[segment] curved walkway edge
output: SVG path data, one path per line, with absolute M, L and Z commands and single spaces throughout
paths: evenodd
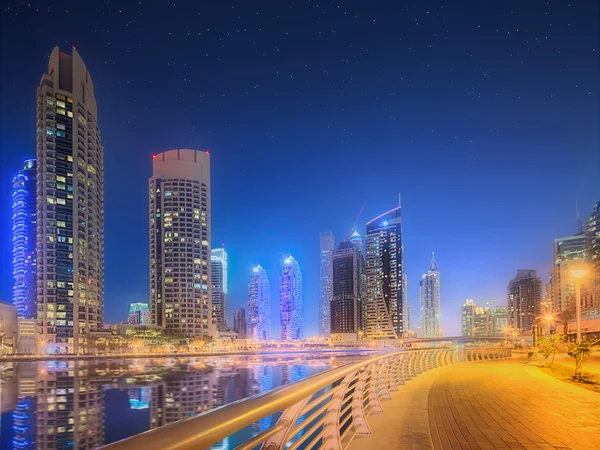
M 371 415 L 368 420 L 373 435 L 357 436 L 350 446 L 350 450 L 373 448 L 378 450 L 405 449 L 597 449 L 600 438 L 600 394 L 558 380 L 544 373 L 536 367 L 526 365 L 521 358 L 505 361 L 487 361 L 443 367 L 418 376 L 392 393 L 392 399 L 382 403 L 384 413 Z

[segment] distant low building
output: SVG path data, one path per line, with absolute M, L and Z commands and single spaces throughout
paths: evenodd
M 2 302 L 0 300 L 0 354 L 11 354 L 16 352 L 18 339 L 17 314 L 17 310 L 16 306 L 10 303 Z

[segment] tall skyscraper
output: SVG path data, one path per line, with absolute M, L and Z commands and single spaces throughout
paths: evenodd
M 355 334 L 357 339 L 364 328 L 362 312 L 364 305 L 366 290 L 365 285 L 365 263 L 361 245 L 356 241 L 342 241 L 333 255 L 333 275 L 332 280 L 333 298 L 331 302 L 331 334 Z
M 433 253 L 432 258 L 428 272 L 421 276 L 420 285 L 420 305 L 421 323 L 422 337 L 429 338 L 440 337 L 440 281 L 439 272 Z
M 406 312 L 407 310 L 406 317 L 406 330 L 409 331 L 413 331 L 413 319 L 412 304 L 408 302 L 407 303 L 407 307 Z
M 303 297 L 303 281 L 300 266 L 291 255 L 284 260 L 284 264 L 280 276 L 280 327 L 282 340 L 295 339 L 304 339 L 304 320 Z
M 575 306 L 575 282 L 570 273 L 571 269 L 584 263 L 585 255 L 585 235 L 582 233 L 576 235 L 555 239 L 553 249 L 553 258 L 554 264 L 552 274 L 552 310 L 557 313 L 569 310 L 574 310 Z
M 249 285 L 249 292 L 248 296 L 250 336 L 255 340 L 260 341 L 267 341 L 271 339 L 271 289 L 269 280 L 265 269 L 258 265 L 252 269 L 252 276 Z
M 224 248 L 217 248 L 211 250 L 211 264 L 212 306 L 213 320 L 217 327 L 221 327 L 225 328 L 227 325 L 227 298 L 228 276 L 228 256 Z
M 243 339 L 247 338 L 247 331 L 246 312 L 244 308 L 239 308 L 234 311 L 233 322 L 233 326 L 234 332 L 238 333 L 238 338 Z
M 37 322 L 42 340 L 49 352 L 85 352 L 88 332 L 103 328 L 104 264 L 104 237 L 103 152 L 97 120 L 97 108 L 91 75 L 74 47 L 71 55 L 60 52 L 56 46 L 50 55 L 47 74 L 43 75 L 37 90 L 37 137 L 36 141 L 37 177 Z
M 128 319 L 127 323 L 131 324 L 142 325 L 150 325 L 151 323 L 149 305 L 146 303 L 136 302 L 138 303 L 130 303 L 128 313 Z
M 13 276 L 14 280 L 13 291 L 13 302 L 17 309 L 18 318 L 36 319 L 37 287 L 36 258 L 36 160 L 26 160 L 22 168 L 13 180 L 12 203 L 13 245 Z
M 319 335 L 326 337 L 330 335 L 330 306 L 332 298 L 332 259 L 335 246 L 335 238 L 331 232 L 320 233 L 320 293 L 319 316 Z
M 407 331 L 404 304 L 404 252 L 402 241 L 401 207 L 399 206 L 373 219 L 367 223 L 366 247 L 366 334 L 369 339 L 394 339 L 402 336 Z
M 215 335 L 215 326 L 212 322 L 211 276 L 211 251 L 210 156 L 208 152 L 188 149 L 166 151 L 153 157 L 153 174 L 149 181 L 150 239 L 150 307 L 152 324 L 159 327 L 178 330 L 187 336 Z
M 509 323 L 519 334 L 531 334 L 533 328 L 535 324 L 536 317 L 540 315 L 542 296 L 542 280 L 538 278 L 535 270 L 518 270 L 517 274 L 514 279 L 510 281 L 507 289 L 508 303 Z

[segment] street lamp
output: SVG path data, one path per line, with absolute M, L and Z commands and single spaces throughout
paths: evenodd
M 581 268 L 575 268 L 570 270 L 571 275 L 575 280 L 576 309 L 577 333 L 576 338 L 576 342 L 581 343 L 581 279 L 587 274 L 588 270 L 583 267 Z

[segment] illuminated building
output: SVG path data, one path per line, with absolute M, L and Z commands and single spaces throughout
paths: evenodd
M 130 303 L 128 313 L 128 317 L 127 324 L 144 325 L 151 325 L 150 316 L 150 312 L 149 307 L 147 303 L 142 303 L 139 302 L 135 303 Z
M 320 292 L 319 315 L 319 335 L 326 337 L 330 335 L 330 306 L 332 298 L 332 259 L 335 246 L 335 238 L 331 232 L 320 233 Z
M 581 292 L 582 304 L 582 314 L 589 319 L 600 318 L 600 201 L 594 205 L 592 213 L 588 218 L 585 224 L 585 243 L 586 265 L 588 272 L 582 281 L 582 288 Z
M 570 310 L 574 310 L 575 300 L 575 285 L 574 280 L 571 275 L 571 269 L 579 266 L 584 263 L 585 255 L 585 235 L 582 233 L 576 235 L 555 239 L 553 247 L 553 259 L 554 263 L 552 273 L 551 283 L 552 291 L 552 310 L 557 313 Z
M 404 252 L 402 241 L 401 207 L 399 206 L 373 219 L 367 223 L 366 245 L 366 334 L 369 339 L 394 339 L 401 336 L 408 331 L 405 317 L 406 311 L 403 302 L 405 298 L 404 287 Z
M 37 260 L 37 322 L 42 340 L 47 344 L 46 351 L 76 353 L 86 350 L 88 332 L 102 329 L 103 319 L 104 270 L 104 227 L 103 152 L 97 120 L 97 108 L 91 76 L 77 51 L 73 47 L 71 55 L 60 52 L 56 46 L 50 55 L 47 74 L 43 75 L 37 90 L 37 129 L 36 148 L 37 170 L 37 255 L 45 255 Z
M 489 307 L 482 307 L 475 304 L 472 299 L 466 299 L 465 303 L 462 307 L 462 336 L 469 337 L 485 337 L 494 335 L 494 325 L 492 312 Z
M 365 279 L 365 261 L 359 243 L 355 242 L 343 241 L 333 255 L 333 269 L 332 284 L 333 296 L 330 309 L 331 313 L 331 334 L 344 334 L 351 333 L 356 335 L 356 340 L 363 329 L 363 312 L 365 289 L 364 285 Z
M 215 335 L 216 328 L 212 322 L 210 242 L 211 236 L 210 219 L 210 156 L 208 152 L 187 149 L 167 151 L 153 156 L 153 174 L 149 181 L 150 221 L 150 306 L 152 325 L 180 331 L 187 336 Z
M 280 296 L 280 321 L 281 339 L 286 340 L 291 339 L 295 340 L 304 338 L 304 320 L 303 297 L 303 282 L 301 268 L 297 261 L 290 255 L 284 261 L 280 277 L 280 286 L 279 290 Z
M 247 335 L 247 331 L 246 312 L 244 308 L 240 308 L 234 311 L 233 322 L 233 328 L 235 333 L 237 333 L 239 339 L 245 339 Z
M 440 336 L 440 286 L 439 271 L 433 255 L 428 272 L 421 276 L 420 285 L 420 311 L 421 317 L 420 321 L 422 337 L 427 338 L 434 338 Z
M 212 291 L 211 295 L 212 303 L 212 313 L 213 321 L 218 328 L 223 328 L 227 326 L 227 301 L 228 279 L 228 256 L 224 248 L 217 248 L 211 250 L 211 283 Z
M 254 340 L 263 341 L 267 341 L 271 339 L 271 286 L 265 269 L 258 265 L 253 268 L 248 290 L 249 321 L 250 335 Z
M 13 260 L 13 276 L 14 280 L 13 291 L 13 303 L 17 308 L 18 317 L 25 319 L 36 319 L 37 287 L 36 266 L 36 160 L 26 160 L 22 168 L 13 180 L 12 187 L 12 216 L 13 246 L 12 250 Z
M 406 327 L 407 331 L 411 331 L 413 330 L 412 321 L 412 304 L 407 302 L 406 325 Z
M 516 277 L 509 282 L 507 291 L 508 303 L 509 324 L 518 334 L 531 334 L 533 328 L 535 324 L 536 317 L 540 315 L 541 310 L 542 292 L 542 282 L 537 276 L 535 270 L 518 270 Z

